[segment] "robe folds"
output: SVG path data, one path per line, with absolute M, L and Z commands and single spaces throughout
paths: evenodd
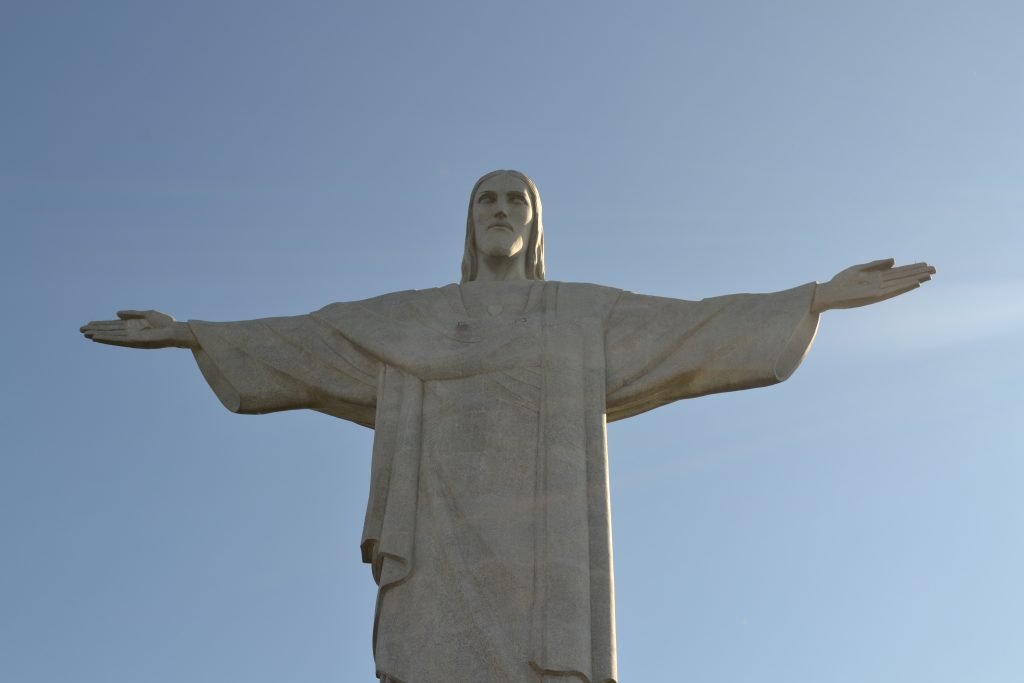
M 538 281 L 531 284 L 525 308 L 513 311 L 492 307 L 490 315 L 471 317 L 462 298 L 466 286 L 497 294 L 502 283 L 473 283 L 394 293 L 359 302 L 332 304 L 312 314 L 232 323 L 189 322 L 199 345 L 194 355 L 206 379 L 224 405 L 234 412 L 255 414 L 292 409 L 313 409 L 375 429 L 369 500 L 360 550 L 379 587 L 373 642 L 378 678 L 401 683 L 502 682 L 533 683 L 549 676 L 592 683 L 616 683 L 611 526 L 605 424 L 681 399 L 778 383 L 793 373 L 813 341 L 818 319 L 811 311 L 814 284 L 772 294 L 742 294 L 692 301 L 646 296 L 595 285 Z

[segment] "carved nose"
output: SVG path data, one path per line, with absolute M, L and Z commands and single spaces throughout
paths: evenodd
M 495 216 L 497 217 L 506 218 L 508 215 L 506 211 L 502 208 L 500 208 L 496 211 Z

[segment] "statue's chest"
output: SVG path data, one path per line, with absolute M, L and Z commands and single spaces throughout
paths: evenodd
M 467 288 L 463 288 L 460 294 L 462 306 L 468 315 L 476 319 L 484 319 L 506 317 L 527 312 L 530 308 L 530 290 L 519 288 L 481 290 Z
M 546 317 L 541 313 L 526 313 L 479 318 L 459 316 L 446 320 L 445 337 L 449 340 L 444 351 L 438 354 L 438 360 L 452 371 L 451 376 L 464 376 L 509 370 L 521 367 L 538 367 L 542 364 L 543 332 Z
M 395 365 L 423 380 L 462 378 L 523 367 L 551 369 L 552 364 L 573 364 L 572 357 L 584 354 L 583 338 L 599 340 L 601 319 L 590 314 L 587 306 L 560 305 L 555 289 L 539 284 L 527 290 L 495 287 L 468 288 L 465 293 L 454 285 L 408 299 L 402 306 L 393 309 L 386 315 L 372 317 L 354 329 L 353 342 L 369 350 L 386 363 Z

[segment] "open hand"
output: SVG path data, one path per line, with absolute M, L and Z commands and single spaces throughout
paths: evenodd
M 174 318 L 158 311 L 150 310 L 144 311 L 125 310 L 117 312 L 118 320 L 92 321 L 79 329 L 87 338 L 99 343 L 135 348 L 150 349 L 171 347 L 194 348 L 197 343 L 187 324 L 176 322 Z
M 840 272 L 830 282 L 818 285 L 812 305 L 813 312 L 818 313 L 826 310 L 857 307 L 871 304 L 891 298 L 915 289 L 928 280 L 936 273 L 936 269 L 924 262 L 894 268 L 894 259 L 890 258 L 850 267 Z

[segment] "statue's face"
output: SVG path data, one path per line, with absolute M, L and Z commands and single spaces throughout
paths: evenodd
M 526 185 L 518 176 L 507 174 L 499 174 L 488 179 L 480 185 L 473 199 L 473 214 L 474 236 L 478 251 L 486 256 L 511 258 L 522 252 L 529 239 L 529 230 L 535 214 Z

